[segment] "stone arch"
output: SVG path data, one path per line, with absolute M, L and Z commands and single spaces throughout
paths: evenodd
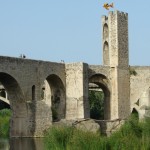
M 93 83 L 98 86 L 98 88 L 102 89 L 102 90 L 104 94 L 104 119 L 106 120 L 110 119 L 110 83 L 106 76 L 101 74 L 94 74 L 96 75 L 92 75 L 89 79 L 89 83 Z
M 103 27 L 103 38 L 106 39 L 109 37 L 109 33 L 108 24 L 106 22 Z
M 26 104 L 23 93 L 21 89 L 19 84 L 15 78 L 9 74 L 8 73 L 0 72 L 0 81 L 4 87 L 7 93 L 8 93 L 8 97 L 10 101 L 10 107 L 12 111 L 12 114 L 10 124 L 10 136 L 21 136 L 26 135 L 26 132 L 24 127 L 23 126 L 25 119 L 27 116 L 27 111 Z
M 41 95 L 42 99 L 51 107 L 52 119 L 52 121 L 60 121 L 60 120 L 65 118 L 66 104 L 66 98 L 65 87 L 62 81 L 59 76 L 55 75 L 56 74 L 52 74 L 48 76 L 44 82 L 44 86 L 43 84 L 42 89 Z
M 0 81 L 4 87 L 5 89 L 8 94 L 10 101 L 10 105 L 14 112 L 13 112 L 15 116 L 20 116 L 22 111 L 25 109 L 21 108 L 21 110 L 17 109 L 15 109 L 16 107 L 17 106 L 22 104 L 26 102 L 25 101 L 24 98 L 23 93 L 16 79 L 10 75 L 6 73 L 0 72 Z M 16 113 L 17 112 L 19 113 Z

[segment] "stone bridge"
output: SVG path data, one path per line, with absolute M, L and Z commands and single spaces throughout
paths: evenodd
M 71 121 L 73 120 L 90 118 L 90 111 L 88 95 L 89 91 L 89 84 L 95 85 L 104 91 L 104 122 L 118 119 L 121 120 L 129 116 L 138 98 L 141 98 L 141 102 L 145 100 L 144 96 L 147 95 L 145 104 L 149 104 L 149 90 L 150 68 L 133 67 L 137 72 L 137 76 L 130 76 L 130 70 L 128 54 L 128 15 L 129 14 L 117 11 L 113 12 L 109 12 L 108 16 L 102 16 L 102 25 L 103 65 L 90 65 L 81 62 L 77 63 L 58 63 L 34 60 L 19 58 L 4 57 L 0 55 L 0 81 L 8 94 L 8 98 L 10 101 L 10 106 L 12 111 L 10 135 L 12 137 L 35 137 L 43 135 L 43 131 L 50 127 L 54 122 L 64 120 Z M 143 93 L 145 90 L 147 94 L 142 96 L 138 93 Z M 141 73 L 144 69 L 146 76 Z M 139 87 L 136 91 L 135 86 Z
M 112 95 L 115 92 L 112 87 L 112 80 L 110 77 L 110 70 L 113 70 L 108 66 L 93 66 L 83 63 L 73 63 L 67 64 L 33 60 L 27 59 L 7 57 L 0 56 L 0 81 L 3 86 L 7 92 L 10 102 L 9 101 L 12 112 L 12 115 L 10 125 L 10 137 L 33 137 L 42 136 L 44 130 L 50 127 L 55 121 L 59 121 L 62 119 L 70 120 L 74 120 L 84 118 L 90 118 L 90 113 L 88 97 L 88 89 L 89 83 L 93 83 L 97 85 L 104 91 L 105 97 L 105 108 L 104 115 L 105 119 L 116 119 L 121 117 L 123 118 L 126 116 L 119 116 L 118 108 L 116 105 Z M 53 113 L 57 113 L 57 118 L 53 118 L 52 115 Z M 111 105 L 111 100 L 113 102 Z M 3 98 L 0 100 L 4 100 Z M 56 112 L 52 111 L 55 110 Z
M 6 90 L 8 94 L 10 100 L 10 104 L 12 112 L 11 125 L 11 136 L 27 136 L 40 135 L 39 131 L 43 131 L 41 130 L 51 125 L 52 121 L 51 106 L 51 101 L 46 99 L 47 100 L 42 100 L 41 94 L 44 83 L 47 80 L 52 89 L 50 90 L 54 93 L 60 92 L 61 96 L 61 111 L 65 112 L 65 100 L 66 96 L 65 91 L 66 82 L 65 77 L 65 65 L 60 63 L 55 63 L 40 61 L 31 60 L 15 58 L 5 57 L 0 56 L 0 81 Z M 64 113 L 63 116 L 64 118 Z

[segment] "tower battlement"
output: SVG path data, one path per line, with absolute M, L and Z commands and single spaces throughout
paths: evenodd
M 102 17 L 101 17 L 103 21 L 108 21 L 108 16 L 103 15 Z
M 117 11 L 111 11 L 110 10 L 109 15 L 116 15 L 121 16 L 127 19 L 128 19 L 128 13 L 126 13 L 121 11 L 115 10 Z

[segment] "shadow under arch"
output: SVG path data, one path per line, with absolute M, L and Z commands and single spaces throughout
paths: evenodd
M 66 112 L 66 96 L 65 87 L 62 81 L 59 76 L 55 75 L 56 74 L 52 74 L 48 76 L 44 82 L 44 84 L 42 88 L 42 95 L 41 93 L 42 100 L 43 98 L 50 107 L 51 109 L 51 115 L 52 113 L 51 117 L 53 118 L 51 118 L 53 122 L 60 121 L 60 120 L 65 118 Z
M 103 89 L 102 90 L 104 94 L 104 107 L 103 105 L 104 109 L 104 118 L 105 120 L 109 120 L 110 118 L 110 83 L 106 76 L 102 74 L 94 74 L 96 75 L 92 75 L 89 79 L 89 83 L 92 83 L 98 86 L 99 89 Z
M 8 98 L 10 101 L 10 107 L 12 111 L 12 114 L 10 124 L 10 136 L 22 136 L 26 135 L 27 132 L 26 131 L 24 125 L 23 125 L 27 116 L 27 109 L 25 99 L 22 91 L 16 79 L 7 73 L 1 72 L 0 73 L 0 81 L 4 87 L 5 89 L 8 94 Z
M 10 109 L 10 105 L 9 100 L 5 99 L 5 98 L 0 96 L 0 110 L 2 109 L 6 109 L 4 108 L 9 109 Z

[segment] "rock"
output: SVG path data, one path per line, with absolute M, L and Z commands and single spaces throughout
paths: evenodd
M 72 125 L 76 128 L 80 130 L 94 132 L 94 133 L 99 132 L 100 132 L 100 125 L 93 120 L 91 119 L 81 119 L 83 120 L 78 120 L 73 123 Z

